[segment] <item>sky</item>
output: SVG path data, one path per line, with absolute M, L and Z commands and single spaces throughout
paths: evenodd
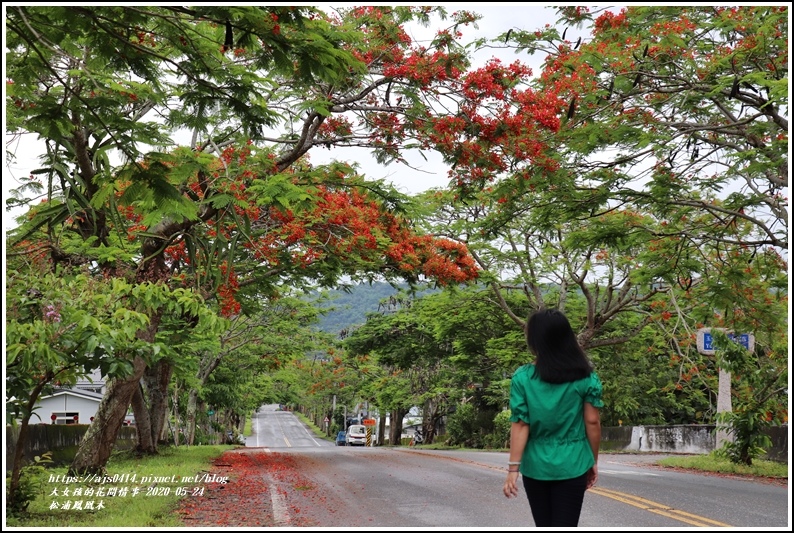
M 339 148 L 331 151 L 321 150 L 311 152 L 311 159 L 314 164 L 321 164 L 335 159 L 356 162 L 363 174 L 372 179 L 383 179 L 391 183 L 403 193 L 413 195 L 431 188 L 444 187 L 448 184 L 447 167 L 438 155 L 426 152 L 427 160 L 418 154 L 408 155 L 406 158 L 414 168 L 399 164 L 384 166 L 376 162 L 364 148 Z M 440 3 L 451 13 L 462 8 L 483 15 L 476 28 L 470 27 L 463 28 L 465 43 L 479 37 L 492 38 L 504 33 L 512 27 L 533 30 L 555 22 L 557 18 L 555 8 L 536 4 L 519 2 L 478 4 L 466 3 Z M 20 185 L 20 179 L 29 175 L 31 170 L 39 168 L 37 157 L 41 152 L 41 144 L 29 135 L 21 139 L 11 139 L 4 131 L 4 142 L 6 150 L 15 153 L 15 160 L 10 164 L 7 157 L 3 174 L 3 204 L 10 191 Z M 495 50 L 475 57 L 475 63 L 484 62 L 494 55 L 507 62 L 519 59 L 533 67 L 535 72 L 539 72 L 542 58 L 530 57 L 525 54 L 516 55 L 512 50 Z M 436 30 L 449 25 L 449 19 L 426 28 L 417 25 L 409 30 L 416 40 L 429 40 Z M 22 214 L 21 209 L 3 213 L 5 231 L 15 227 L 14 218 Z M 9 5 L 29 4 L 31 2 L 10 2 L 3 5 L 5 9 Z M 57 5 L 61 3 L 50 2 L 46 5 Z M 576 39 L 575 31 L 568 31 Z M 3 99 L 5 106 L 5 83 Z M 352 5 L 348 3 L 335 5 Z

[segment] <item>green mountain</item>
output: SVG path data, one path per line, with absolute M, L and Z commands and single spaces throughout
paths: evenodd
M 401 284 L 396 288 L 386 282 L 376 282 L 371 284 L 365 283 L 352 286 L 347 292 L 343 289 L 327 291 L 328 300 L 321 303 L 319 307 L 329 309 L 321 318 L 319 324 L 315 326 L 318 330 L 338 336 L 341 331 L 365 324 L 367 314 L 386 310 L 390 303 L 390 298 L 398 294 L 399 290 L 408 290 L 408 284 Z M 418 296 L 433 292 L 433 288 L 418 292 Z M 319 297 L 320 293 L 316 293 L 315 298 Z
M 394 296 L 398 291 L 388 283 L 382 282 L 370 284 L 361 284 L 352 286 L 349 291 L 341 290 L 335 290 L 327 291 L 328 301 L 322 303 L 320 308 L 329 309 L 321 318 L 316 328 L 321 331 L 336 335 L 342 330 L 363 324 L 366 320 L 367 313 L 377 312 L 383 301 L 387 301 L 389 297 Z

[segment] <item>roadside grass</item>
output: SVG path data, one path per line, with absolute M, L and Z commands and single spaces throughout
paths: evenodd
M 318 437 L 327 440 L 335 440 L 335 436 L 327 435 L 322 429 L 317 426 L 307 417 L 298 411 L 294 411 L 294 415 L 312 430 L 313 434 Z
M 657 464 L 664 466 L 682 468 L 716 473 L 775 478 L 788 478 L 788 464 L 767 460 L 755 459 L 750 466 L 732 463 L 728 458 L 721 457 L 716 451 L 706 455 L 674 456 L 660 460 Z
M 182 482 L 183 476 L 191 476 L 208 471 L 213 461 L 225 451 L 235 448 L 231 445 L 199 446 L 161 447 L 158 456 L 135 457 L 131 452 L 123 451 L 113 453 L 106 467 L 108 478 L 117 475 L 119 480 L 128 474 L 137 476 L 136 481 L 127 481 L 100 483 L 63 483 L 54 481 L 56 475 L 66 476 L 68 466 L 48 468 L 38 479 L 38 491 L 23 517 L 6 516 L 6 527 L 26 527 L 57 528 L 64 527 L 93 528 L 184 527 L 175 511 L 179 499 L 191 497 L 194 487 L 201 487 L 207 484 Z M 154 477 L 169 478 L 168 482 L 154 482 Z M 184 488 L 185 494 L 177 495 L 177 488 Z M 90 500 L 93 510 L 85 509 Z M 108 495 L 109 489 L 116 492 L 115 496 Z M 75 505 L 79 500 L 81 509 L 75 509 Z M 175 476 L 176 482 L 170 482 L 171 476 Z M 65 509 L 66 502 L 70 502 L 69 509 Z M 68 487 L 68 495 L 63 492 Z

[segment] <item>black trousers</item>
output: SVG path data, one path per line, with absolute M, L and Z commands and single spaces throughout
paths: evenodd
M 536 527 L 577 527 L 586 489 L 587 478 L 586 473 L 579 477 L 563 480 L 537 480 L 523 476 L 523 483 Z

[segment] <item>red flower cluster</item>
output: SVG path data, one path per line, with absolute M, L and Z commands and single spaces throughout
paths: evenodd
M 389 212 L 359 192 L 336 190 L 320 187 L 318 201 L 313 209 L 298 211 L 271 209 L 270 216 L 276 227 L 257 241 L 245 245 L 251 248 L 259 259 L 276 266 L 287 250 L 293 262 L 306 268 L 330 256 L 348 259 L 355 257 L 358 264 L 367 264 L 374 269 L 392 266 L 409 275 L 424 275 L 442 284 L 463 282 L 477 278 L 477 268 L 463 245 L 448 240 L 416 235 L 410 230 L 405 221 Z M 387 264 L 382 264 L 385 257 Z

